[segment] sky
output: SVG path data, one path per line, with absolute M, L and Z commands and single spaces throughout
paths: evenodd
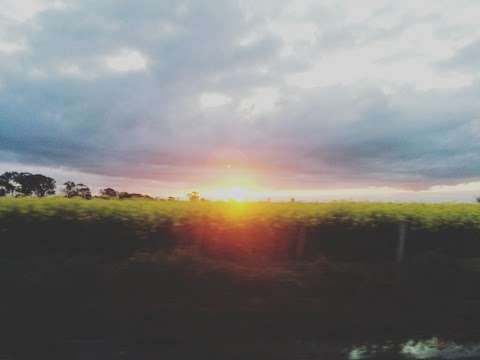
M 95 191 L 104 186 L 161 196 L 184 196 L 187 191 L 199 190 L 208 197 L 264 198 L 283 199 L 294 197 L 305 200 L 358 199 L 412 201 L 474 201 L 480 194 L 480 4 L 478 0 L 298 0 L 294 1 L 278 0 L 3 0 L 0 9 L 0 172 L 10 170 L 40 172 L 55 178 L 59 184 L 67 180 L 84 182 Z

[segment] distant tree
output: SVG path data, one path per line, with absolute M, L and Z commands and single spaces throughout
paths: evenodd
M 53 178 L 38 174 L 34 175 L 33 176 L 33 191 L 37 196 L 42 197 L 46 195 L 54 195 L 55 193 L 56 186 L 56 182 Z
M 480 202 L 480 197 L 477 197 L 476 200 L 479 204 Z
M 176 198 L 172 196 L 170 196 L 166 199 L 169 201 L 176 201 Z
M 127 192 L 119 192 L 118 197 L 121 199 L 128 199 L 130 196 L 131 195 Z
M 118 192 L 112 188 L 104 188 L 106 189 L 101 189 L 100 192 L 103 197 L 116 198 L 118 197 Z
M 66 197 L 70 198 L 75 197 L 81 197 L 85 199 L 90 200 L 92 197 L 91 191 L 89 187 L 81 183 L 77 184 L 76 184 L 72 181 L 66 181 L 68 182 L 64 183 L 64 187 L 63 192 L 64 192 Z
M 8 193 L 10 192 L 7 190 L 7 186 L 10 184 L 4 182 L 4 181 L 0 176 L 0 191 L 4 194 L 1 196 L 5 196 Z
M 15 179 L 18 175 L 18 173 L 16 172 L 6 172 L 1 175 L 0 176 L 0 189 L 4 190 L 5 194 L 7 194 L 14 195 L 17 188 L 18 184 L 15 183 Z
M 6 190 L 4 188 L 0 188 L 0 197 L 2 197 L 6 196 Z
M 296 201 L 295 198 L 292 197 L 290 200 L 290 202 L 295 202 Z
M 77 184 L 77 189 L 79 196 L 85 199 L 90 200 L 92 197 L 91 191 L 89 187 L 81 183 L 79 184 Z
M 154 199 L 150 196 L 145 194 L 133 193 L 124 192 L 120 192 L 117 196 L 121 199 L 130 199 L 134 198 L 145 199 L 153 200 Z
M 21 172 L 23 173 L 17 173 L 14 179 L 13 180 L 17 185 L 15 191 L 20 194 L 26 196 L 32 195 L 33 193 L 34 183 L 35 181 L 33 177 L 33 174 L 25 172 Z
M 17 185 L 14 191 L 25 196 L 29 196 L 34 194 L 39 197 L 43 197 L 46 195 L 51 195 L 55 194 L 56 183 L 54 179 L 40 174 L 33 174 L 26 172 L 16 173 L 13 180 Z
M 188 192 L 187 197 L 188 197 L 190 201 L 196 201 L 200 200 L 200 196 L 199 192 L 195 191 L 193 191 L 189 193 Z
M 64 192 L 66 197 L 68 198 L 72 198 L 73 197 L 78 196 L 78 193 L 76 184 L 72 181 L 68 181 L 64 183 L 64 187 L 63 192 Z

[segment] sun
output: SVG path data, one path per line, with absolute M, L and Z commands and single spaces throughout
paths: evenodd
M 245 170 L 235 168 L 230 164 L 226 164 L 224 168 L 225 171 L 219 174 L 216 178 L 211 180 L 209 183 L 202 186 L 201 193 L 208 199 L 219 200 L 248 201 L 262 198 L 262 191 L 259 186 L 255 175 Z

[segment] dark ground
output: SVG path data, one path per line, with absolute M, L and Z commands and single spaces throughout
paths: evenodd
M 85 255 L 67 257 L 63 254 L 5 257 L 0 259 L 2 292 L 0 304 L 1 355 L 8 359 L 48 358 L 53 359 L 294 359 L 346 358 L 340 351 L 350 344 L 366 339 L 440 335 L 452 338 L 476 335 L 480 318 L 480 275 L 476 270 L 476 259 L 460 260 L 436 253 L 428 253 L 408 259 L 401 265 L 390 262 L 369 263 L 332 261 L 326 258 L 300 262 L 264 263 L 220 260 L 198 255 L 196 249 L 178 249 L 173 251 L 139 252 L 124 258 Z

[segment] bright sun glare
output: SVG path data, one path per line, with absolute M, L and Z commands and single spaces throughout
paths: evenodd
M 225 172 L 217 179 L 201 188 L 201 193 L 207 198 L 217 200 L 227 200 L 242 201 L 255 200 L 261 198 L 263 192 L 260 188 L 254 175 L 240 169 L 236 169 L 230 164 L 225 165 Z
M 210 190 L 204 191 L 207 198 L 217 199 L 224 200 L 231 200 L 240 201 L 251 200 L 256 199 L 257 193 L 251 189 L 246 188 L 238 186 L 234 186 L 230 187 L 222 187 Z

